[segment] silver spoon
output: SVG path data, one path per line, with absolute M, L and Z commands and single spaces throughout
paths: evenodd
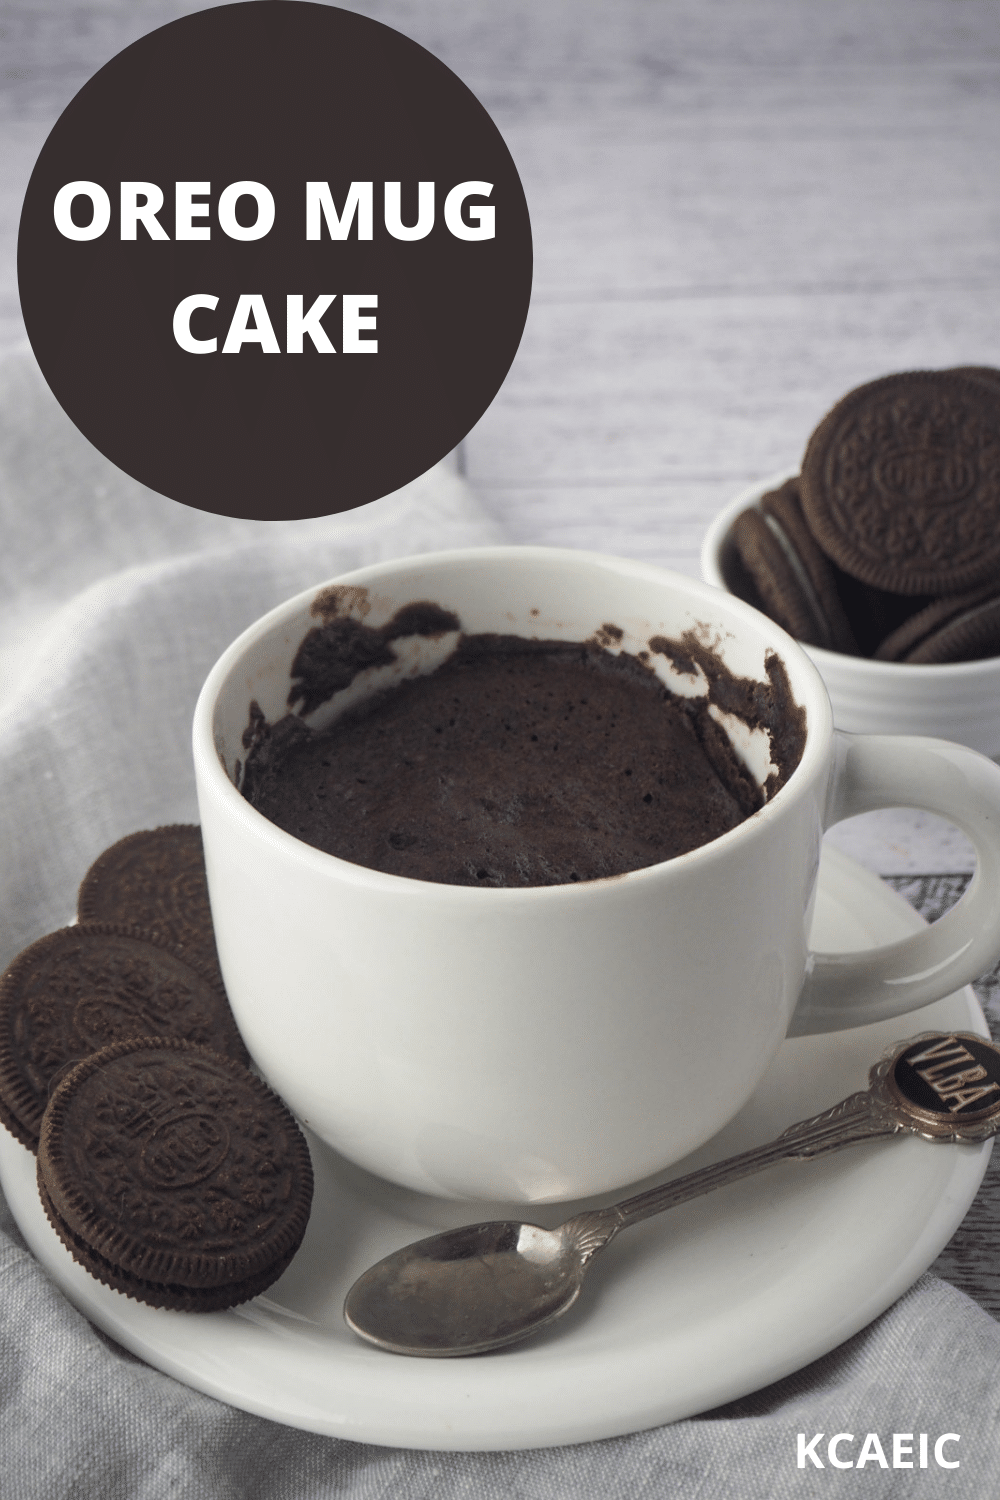
M 513 1220 L 477 1223 L 436 1234 L 395 1251 L 362 1274 L 349 1291 L 344 1308 L 346 1323 L 363 1339 L 391 1353 L 436 1357 L 479 1354 L 519 1342 L 563 1315 L 578 1298 L 588 1265 L 621 1229 L 789 1158 L 810 1158 L 870 1139 L 906 1132 L 944 1141 L 983 1141 L 1000 1129 L 1000 1048 L 972 1033 L 926 1033 L 893 1045 L 871 1069 L 868 1089 L 851 1095 L 823 1113 L 789 1127 L 776 1140 L 603 1208 L 584 1212 L 551 1230 Z

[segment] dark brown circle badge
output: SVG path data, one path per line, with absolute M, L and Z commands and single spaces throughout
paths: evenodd
M 527 204 L 510 152 L 482 104 L 443 63 L 401 33 L 366 17 L 327 5 L 287 0 L 219 6 L 180 18 L 138 40 L 103 67 L 70 102 L 42 149 L 25 196 L 19 235 L 19 290 L 28 337 L 52 391 L 83 434 L 116 465 L 154 490 L 207 512 L 263 520 L 304 518 L 348 510 L 390 493 L 429 469 L 468 433 L 495 397 L 518 348 L 531 295 L 532 249 Z

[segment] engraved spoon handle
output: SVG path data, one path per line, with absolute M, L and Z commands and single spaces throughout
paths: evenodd
M 869 1091 L 865 1090 L 851 1095 L 821 1114 L 793 1125 L 774 1140 L 631 1197 L 603 1212 L 615 1214 L 618 1228 L 623 1228 L 677 1205 L 754 1174 L 783 1159 L 815 1157 L 849 1145 L 903 1131 L 907 1128 L 876 1103 Z
M 992 1137 L 1000 1127 L 1000 1047 L 970 1032 L 941 1033 L 926 1032 L 890 1047 L 869 1072 L 869 1088 L 852 1094 L 824 1112 L 790 1126 L 773 1141 L 668 1182 L 610 1206 L 580 1214 L 565 1224 L 586 1260 L 604 1246 L 620 1229 L 762 1170 L 783 1159 L 814 1157 L 853 1144 L 899 1133 L 917 1133 L 929 1139 L 975 1142 Z

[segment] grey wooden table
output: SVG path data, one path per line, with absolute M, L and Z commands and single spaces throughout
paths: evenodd
M 532 217 L 536 256 L 533 299 L 524 338 L 505 385 L 462 447 L 459 461 L 484 502 L 517 541 L 585 547 L 649 559 L 694 575 L 706 524 L 733 493 L 755 479 L 798 462 L 810 432 L 834 400 L 864 379 L 907 368 L 1000 362 L 1000 204 L 995 185 L 1000 143 L 1000 7 L 987 0 L 589 0 L 344 0 L 348 7 L 397 27 L 435 52 L 478 94 L 502 130 L 522 176 Z M 63 106 L 100 65 L 135 37 L 199 6 L 178 0 L 4 0 L 0 7 L 0 353 L 23 341 L 13 256 L 21 197 L 37 152 Z M 839 831 L 837 842 L 888 878 L 931 918 L 954 898 L 970 869 L 968 845 L 934 818 L 887 813 Z M 1000 1227 L 1000 1186 L 995 1172 L 937 1269 L 1000 1316 L 995 1248 Z M 995 973 L 979 988 L 998 1025 L 1000 986 Z

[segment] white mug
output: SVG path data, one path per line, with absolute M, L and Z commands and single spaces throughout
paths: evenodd
M 942 997 L 986 971 L 1000 954 L 1000 767 L 964 747 L 939 740 L 835 733 L 823 679 L 800 647 L 778 626 L 735 597 L 652 565 L 569 550 L 493 546 L 379 563 L 299 595 L 251 626 L 223 655 L 204 684 L 194 719 L 194 759 L 213 920 L 226 987 L 245 1043 L 263 1074 L 308 1128 L 359 1165 L 399 1184 L 444 1197 L 538 1203 L 579 1198 L 620 1187 L 666 1167 L 710 1138 L 743 1107 L 787 1034 L 838 1029 L 901 1014 Z M 463 630 L 583 641 L 611 622 L 623 632 L 618 648 L 638 654 L 652 638 L 700 631 L 735 674 L 763 680 L 765 656 L 778 653 L 807 723 L 802 758 L 782 789 L 739 826 L 690 853 L 612 878 L 540 888 L 471 888 L 384 874 L 324 853 L 272 825 L 237 790 L 253 702 L 271 723 L 287 713 L 291 663 L 319 613 L 339 610 L 376 627 L 418 600 L 457 614 Z M 822 830 L 859 811 L 891 804 L 926 808 L 958 824 L 975 845 L 979 867 L 967 893 L 942 920 L 914 935 L 861 955 L 815 955 L 807 947 Z M 397 663 L 369 670 L 308 719 L 316 728 L 335 716 L 341 704 L 434 664 L 423 640 L 395 641 Z M 743 754 L 762 783 L 769 749 L 744 736 Z M 694 679 L 673 678 L 667 657 L 655 657 L 667 681 L 690 694 Z

